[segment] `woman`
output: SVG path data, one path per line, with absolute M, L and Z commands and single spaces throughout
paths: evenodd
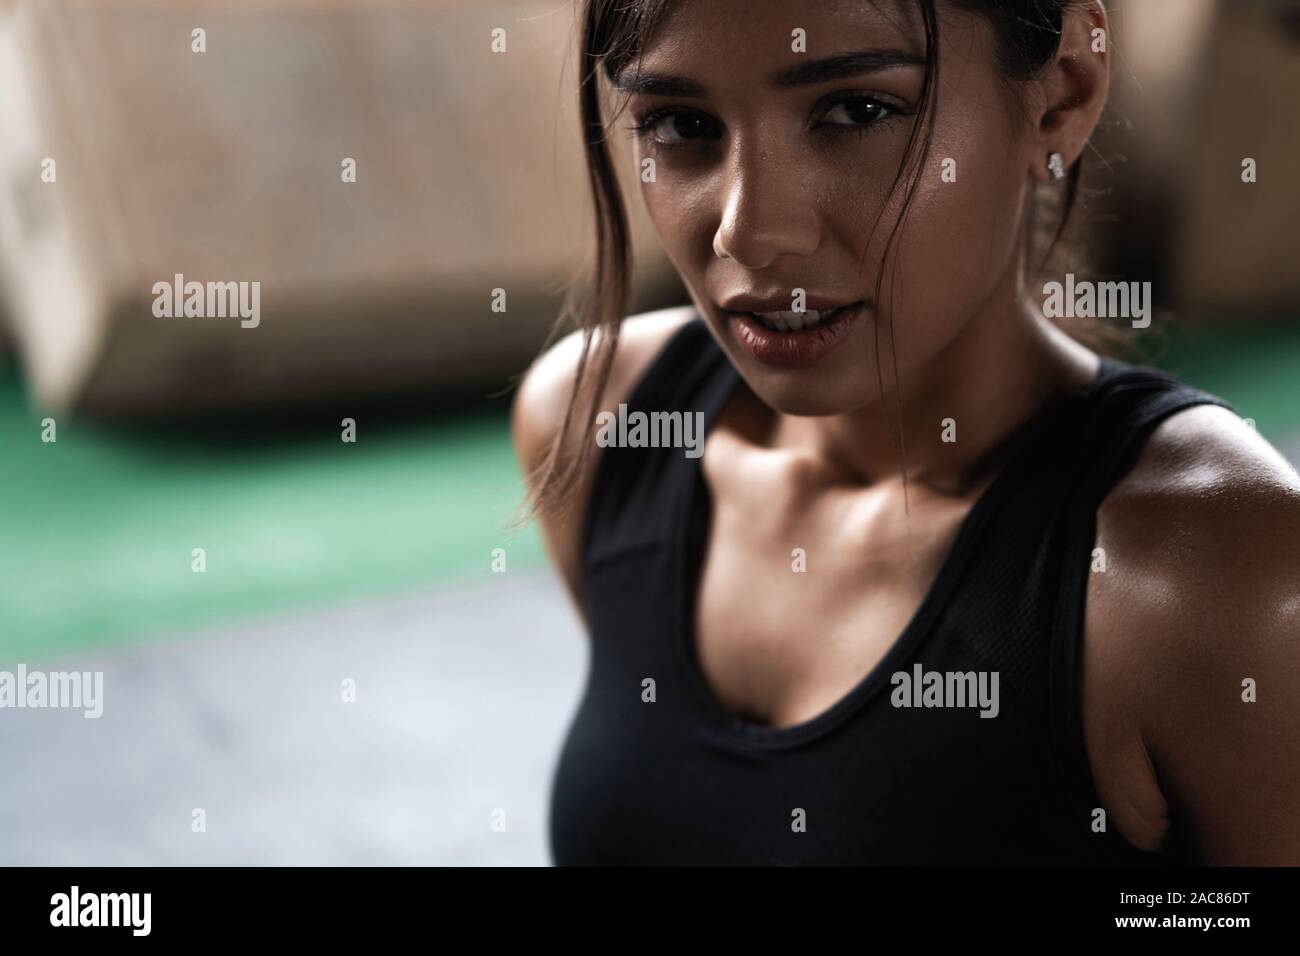
M 553 780 L 551 847 L 558 863 L 1300 863 L 1300 647 L 1300 479 L 1225 402 L 1159 372 L 1104 356 L 1045 320 L 1032 278 L 1043 257 L 1044 192 L 1068 206 L 1108 89 L 1107 16 L 1096 0 L 884 0 L 652 2 L 589 0 L 583 10 L 582 102 L 599 228 L 595 296 L 577 331 L 533 364 L 515 400 L 513 430 L 547 545 L 591 632 L 591 672 Z M 605 141 L 616 114 L 632 130 L 643 201 L 694 306 L 624 319 L 628 269 L 625 219 Z M 669 446 L 608 427 L 639 412 L 684 426 L 700 416 L 707 441 L 696 458 L 685 426 Z M 618 112 L 603 109 L 598 83 L 612 86 Z

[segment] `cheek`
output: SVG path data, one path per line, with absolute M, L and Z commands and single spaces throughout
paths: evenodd
M 887 270 L 886 277 L 895 276 L 892 288 L 886 284 L 886 296 L 892 293 L 894 326 L 910 330 L 902 339 L 913 338 L 918 348 L 931 352 L 955 335 L 990 299 L 1001 284 L 1014 280 L 1025 183 L 1017 168 L 1009 138 L 972 128 L 959 128 L 942 137 L 937 126 L 932 150 L 897 242 L 898 270 Z M 945 159 L 950 173 L 945 179 Z
M 703 270 L 712 256 L 713 231 L 716 227 L 716 215 L 712 216 L 715 224 L 710 227 L 710 212 L 714 198 L 705 179 L 674 174 L 665 161 L 657 161 L 654 181 L 641 181 L 639 186 L 644 207 L 672 263 L 687 279 Z M 638 152 L 637 168 L 641 170 L 642 154 Z

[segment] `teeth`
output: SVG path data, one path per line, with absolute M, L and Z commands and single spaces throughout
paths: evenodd
M 807 310 L 803 312 L 787 311 L 779 311 L 763 313 L 757 313 L 760 317 L 771 321 L 780 320 L 788 323 L 794 321 L 801 321 L 807 318 L 815 322 L 820 314 L 817 310 Z
M 792 332 L 811 328 L 819 324 L 826 317 L 838 310 L 834 309 L 823 311 L 810 309 L 803 312 L 787 311 L 780 311 L 761 313 L 752 313 L 765 325 L 771 329 L 783 332 Z

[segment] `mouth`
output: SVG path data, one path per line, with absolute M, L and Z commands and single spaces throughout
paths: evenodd
M 821 359 L 844 341 L 853 324 L 866 313 L 866 303 L 859 301 L 828 309 L 809 309 L 802 312 L 786 311 L 763 312 L 729 311 L 724 312 L 733 335 L 741 346 L 765 364 L 787 367 L 809 365 Z
M 861 303 L 851 304 L 830 309 L 808 309 L 802 312 L 788 311 L 778 311 L 763 313 L 751 312 L 735 314 L 751 316 L 768 331 L 786 334 L 801 332 L 829 324 L 846 310 L 853 308 Z

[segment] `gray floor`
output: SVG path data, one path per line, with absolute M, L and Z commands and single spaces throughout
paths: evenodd
M 70 710 L 6 710 L 0 713 L 0 864 L 72 865 L 239 864 L 550 865 L 546 831 L 548 782 L 586 670 L 585 638 L 567 600 L 550 577 L 524 577 L 512 572 L 484 586 L 336 610 L 150 645 L 114 660 L 29 663 L 30 668 L 104 670 L 104 714 L 96 721 Z M 341 702 L 343 679 L 356 680 L 357 703 Z M 206 811 L 206 833 L 191 830 L 192 809 Z M 504 810 L 504 831 L 493 832 L 498 809 Z

